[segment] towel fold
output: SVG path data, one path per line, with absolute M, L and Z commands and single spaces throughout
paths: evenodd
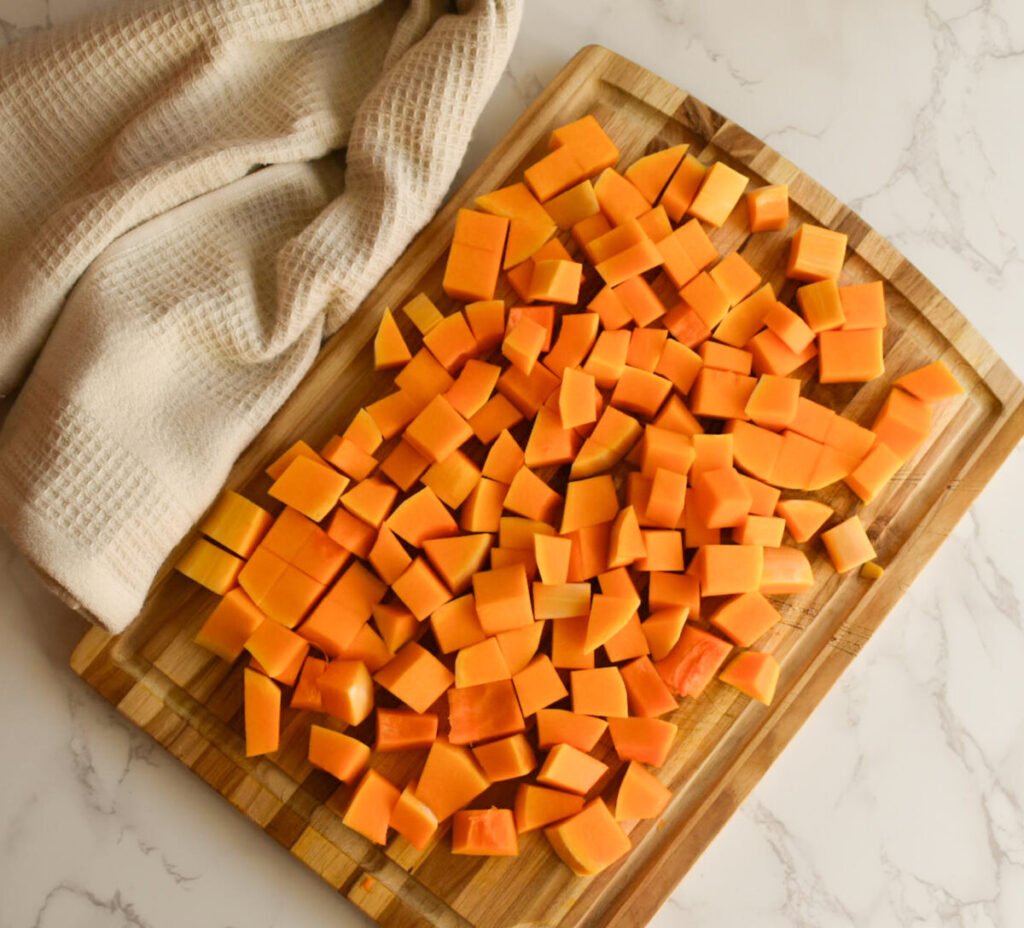
M 455 12 L 426 0 L 164 0 L 124 4 L 72 28 L 43 33 L 0 51 L 0 376 L 0 393 L 18 392 L 0 435 L 0 523 L 62 595 L 112 631 L 122 630 L 138 612 L 160 563 L 216 496 L 237 456 L 295 388 L 327 336 L 343 324 L 440 204 L 463 157 L 473 126 L 507 62 L 520 18 L 520 0 L 466 0 Z

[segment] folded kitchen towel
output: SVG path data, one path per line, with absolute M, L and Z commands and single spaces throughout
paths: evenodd
M 518 26 L 521 0 L 466 0 L 456 5 L 425 0 L 151 0 L 124 3 L 69 30 L 42 33 L 0 52 L 0 394 L 17 393 L 0 435 L 0 520 L 13 539 L 64 596 L 111 630 L 121 630 L 137 614 L 158 567 L 216 495 L 237 456 L 288 396 L 313 361 L 324 337 L 340 327 L 440 204 L 463 157 L 474 124 L 507 61 Z

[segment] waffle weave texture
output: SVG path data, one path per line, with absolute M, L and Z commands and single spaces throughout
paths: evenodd
M 294 389 L 327 337 L 344 323 L 440 205 L 463 158 L 474 125 L 507 62 L 519 23 L 521 0 L 469 0 L 456 6 L 421 0 L 164 0 L 125 3 L 70 28 L 45 32 L 0 50 L 0 394 L 17 393 L 0 435 L 0 523 L 63 596 L 112 631 L 120 631 L 138 614 L 158 567 L 216 496 L 236 458 Z

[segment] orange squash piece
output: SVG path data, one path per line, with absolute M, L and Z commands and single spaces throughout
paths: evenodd
M 877 436 L 870 430 L 863 427 L 842 415 L 836 414 L 830 419 L 828 429 L 824 439 L 824 443 L 853 457 L 858 461 L 864 457 L 874 444 Z
M 586 634 L 583 647 L 584 653 L 592 652 L 616 635 L 629 621 L 636 611 L 637 605 L 634 599 L 602 594 L 593 595 L 591 603 Z
M 879 441 L 863 460 L 858 464 L 854 470 L 843 478 L 847 485 L 866 503 L 871 502 L 899 470 L 905 462 L 883 441 Z
M 623 717 L 628 715 L 627 693 L 618 668 L 614 667 L 597 668 L 573 670 L 570 674 L 570 688 L 572 699 L 572 711 L 578 714 L 605 717 Z
M 416 712 L 423 713 L 454 683 L 454 676 L 438 659 L 416 642 L 408 642 L 389 663 L 375 673 L 373 680 Z
M 423 557 L 417 557 L 391 585 L 392 590 L 419 621 L 426 619 L 435 611 L 452 598 L 452 594 L 436 575 Z
M 604 474 L 580 480 L 570 480 L 567 486 L 563 515 L 559 534 L 565 535 L 583 528 L 614 520 L 619 512 L 618 500 L 613 480 L 610 475 Z
M 609 719 L 609 730 L 614 748 L 622 761 L 636 761 L 659 767 L 663 765 L 678 733 L 678 728 L 675 724 L 656 718 L 643 718 L 630 717 Z
M 884 328 L 888 322 L 885 305 L 884 286 L 880 280 L 868 283 L 839 288 L 839 295 L 845 319 L 842 328 L 850 330 L 873 328 Z
M 466 454 L 458 450 L 442 461 L 430 465 L 421 477 L 426 487 L 432 490 L 441 503 L 453 509 L 457 508 L 464 502 L 480 480 L 481 471 Z
M 649 240 L 649 237 L 637 219 L 629 219 L 620 224 L 610 225 L 607 231 L 589 240 L 582 245 L 585 255 L 592 264 L 597 265 L 625 251 L 633 246 Z
M 244 715 L 246 750 L 246 756 L 250 757 L 275 752 L 279 748 L 281 693 L 279 687 L 268 677 L 251 669 L 246 668 L 243 675 L 244 683 Z
M 756 378 L 731 371 L 725 371 L 707 367 L 703 367 L 697 376 L 690 394 L 690 411 L 697 416 L 726 419 L 746 419 L 745 407 L 756 384 Z
M 656 664 L 657 670 L 667 684 L 681 696 L 698 697 L 714 677 L 732 649 L 731 644 L 703 630 L 687 625 L 684 629 L 677 644 L 666 658 Z
M 324 710 L 352 726 L 360 724 L 372 712 L 374 705 L 374 694 L 373 681 L 365 664 L 358 660 L 335 660 L 330 662 L 318 681 Z
M 618 821 L 626 821 L 657 818 L 663 813 L 672 797 L 671 791 L 643 766 L 632 760 L 627 766 L 625 774 L 617 792 L 614 817 Z
M 585 754 L 591 752 L 608 726 L 604 719 L 596 718 L 561 709 L 541 708 L 536 714 L 538 747 L 543 751 L 559 744 L 569 744 Z
M 290 708 L 300 710 L 323 711 L 322 700 L 318 684 L 319 679 L 326 667 L 327 662 L 308 655 L 303 664 L 292 694 Z
M 591 588 L 589 583 L 579 582 L 550 585 L 533 583 L 534 614 L 537 620 L 570 618 L 589 614 L 591 600 Z
M 405 541 L 416 547 L 422 547 L 427 540 L 458 534 L 458 526 L 451 514 L 430 487 L 426 486 L 399 504 L 387 519 L 386 526 Z
M 528 717 L 566 697 L 568 692 L 548 656 L 542 653 L 536 656 L 526 667 L 516 673 L 512 678 L 523 716 Z
M 234 661 L 241 655 L 246 642 L 263 622 L 267 618 L 241 587 L 236 587 L 224 595 L 194 637 L 195 642 L 225 660 Z
M 651 205 L 645 196 L 626 178 L 610 167 L 603 171 L 594 185 L 594 192 L 601 209 L 613 226 L 618 226 L 648 211 Z
M 674 711 L 677 707 L 677 703 L 655 666 L 647 656 L 641 656 L 620 667 L 620 671 L 627 691 L 629 709 L 635 717 L 652 718 Z M 675 644 L 672 650 L 658 660 L 667 660 L 676 648 Z
M 503 680 L 462 688 L 453 688 L 448 691 L 449 711 L 449 742 L 458 745 L 483 741 L 523 731 L 525 724 L 511 680 Z
M 340 501 L 343 507 L 363 521 L 378 529 L 390 511 L 398 495 L 397 488 L 378 478 L 372 476 L 359 482 L 341 496 Z M 332 535 L 340 543 L 344 545 L 343 541 Z
M 565 584 L 567 580 L 571 546 L 571 542 L 569 538 L 540 534 L 535 534 L 533 538 L 535 559 L 537 563 L 542 582 L 547 585 Z
M 649 577 L 648 602 L 651 609 L 656 610 L 676 606 L 688 608 L 688 618 L 698 619 L 701 615 L 699 583 L 694 575 L 682 575 L 660 572 L 652 572 Z
M 438 716 L 434 713 L 418 713 L 405 710 L 378 708 L 376 714 L 376 737 L 374 749 L 383 752 L 414 750 L 429 748 L 437 738 Z
M 358 445 L 348 439 L 338 436 L 333 436 L 325 445 L 321 452 L 324 459 L 334 467 L 353 479 L 359 480 L 369 476 L 379 463 L 373 455 L 365 453 Z
M 744 474 L 740 474 L 741 480 L 751 495 L 750 515 L 769 516 L 775 514 L 775 508 L 780 496 L 780 490 Z
M 777 303 L 764 317 L 764 323 L 785 345 L 791 352 L 798 354 L 804 351 L 814 342 L 815 332 L 800 316 L 781 303 Z
M 475 198 L 475 206 L 482 211 L 511 219 L 515 218 L 523 221 L 541 224 L 550 221 L 543 207 L 523 183 L 516 183 Z
M 804 223 L 798 229 L 791 242 L 786 274 L 793 279 L 810 282 L 838 277 L 842 269 L 848 237 L 843 233 Z
M 371 748 L 362 742 L 340 732 L 314 724 L 310 729 L 310 735 L 308 759 L 312 765 L 326 771 L 345 783 L 352 783 L 368 764 Z
M 419 629 L 419 622 L 403 605 L 395 603 L 377 604 L 373 609 L 373 619 L 388 650 L 392 654 L 398 650 L 403 645 L 417 636 Z
M 738 525 L 748 514 L 752 500 L 749 491 L 735 470 L 731 467 L 702 471 L 694 476 L 690 496 L 690 503 L 695 514 L 707 528 L 720 528 Z
M 389 308 L 385 308 L 373 342 L 374 360 L 374 369 L 379 370 L 394 367 L 400 367 L 410 360 L 412 356 L 407 345 Z
M 412 559 L 391 529 L 385 523 L 379 531 L 377 539 L 369 554 L 369 560 L 378 574 L 385 582 L 390 584 L 397 580 L 410 564 Z
M 705 545 L 700 550 L 701 560 L 699 574 L 702 596 L 726 595 L 758 591 L 760 586 L 764 560 L 763 547 L 754 545 Z
M 380 471 L 390 480 L 403 491 L 408 491 L 420 478 L 431 463 L 428 459 L 403 440 L 400 440 L 380 464 Z
M 436 833 L 438 825 L 437 817 L 430 808 L 415 795 L 415 782 L 406 785 L 393 808 L 389 821 L 389 826 L 399 833 L 417 850 L 423 851 Z
M 588 175 L 595 174 L 617 163 L 619 151 L 597 120 L 592 115 L 588 114 L 579 119 L 553 130 L 549 140 L 549 148 L 554 150 L 564 146 L 572 149 L 574 155 Z
M 351 441 L 367 454 L 373 454 L 378 448 L 382 441 L 383 437 L 372 418 L 365 409 L 360 409 L 353 418 L 343 433 L 342 437 Z
M 480 571 L 474 574 L 472 581 L 476 608 L 481 626 L 490 635 L 529 624 L 534 620 L 525 568 L 520 564 L 488 571 Z
M 612 406 L 640 415 L 647 419 L 652 419 L 656 414 L 673 387 L 670 381 L 654 373 L 626 366 L 615 385 L 610 401 Z
M 734 306 L 752 293 L 761 283 L 762 277 L 739 252 L 731 252 L 710 270 L 710 278 L 727 300 L 729 306 Z
M 452 854 L 488 856 L 517 856 L 519 852 L 517 834 L 511 809 L 492 808 L 484 810 L 461 810 L 454 813 L 452 835 Z
M 645 530 L 641 531 L 646 551 L 646 556 L 635 563 L 636 569 L 642 571 L 681 571 L 683 567 L 683 540 L 681 531 L 661 530 Z
M 746 193 L 746 198 L 751 232 L 773 231 L 784 229 L 789 220 L 789 208 L 788 185 L 783 184 L 763 187 Z
M 685 153 L 657 202 L 664 206 L 671 221 L 678 223 L 689 208 L 705 176 L 707 169 L 692 153 Z
M 779 665 L 774 655 L 752 651 L 746 651 L 740 653 L 730 661 L 719 675 L 719 679 L 749 696 L 767 705 L 772 702 L 780 673 Z
M 449 371 L 455 371 L 461 368 L 465 361 L 477 353 L 477 341 L 471 330 L 463 313 L 458 312 L 443 318 L 422 337 L 424 345 L 442 366 Z
M 561 317 L 561 325 L 558 338 L 551 350 L 542 360 L 545 366 L 557 376 L 561 376 L 567 368 L 577 368 L 582 365 L 597 337 L 599 328 L 600 318 L 597 313 L 569 313 Z
M 451 601 L 438 608 L 430 617 L 431 627 L 440 649 L 442 653 L 450 653 L 481 642 L 487 637 L 479 623 L 472 594 L 467 594 Z
M 771 283 L 766 283 L 730 309 L 714 331 L 714 337 L 719 341 L 737 348 L 749 348 L 748 344 L 765 325 L 765 318 L 775 307 L 777 303 Z
M 759 592 L 767 596 L 806 592 L 814 586 L 814 576 L 809 562 L 805 554 L 798 549 L 785 545 L 774 548 L 764 548 L 762 577 Z
M 425 294 L 421 292 L 411 299 L 402 307 L 402 311 L 410 320 L 419 332 L 423 336 L 442 320 L 443 316 L 435 305 Z
M 535 258 L 527 294 L 527 301 L 546 301 L 554 303 L 573 304 L 577 303 L 582 277 L 583 267 L 580 263 L 559 259 L 549 259 L 539 260 Z
M 602 328 L 608 332 L 620 329 L 629 324 L 632 318 L 621 298 L 612 287 L 605 285 L 588 304 L 588 310 L 599 317 Z
M 585 246 L 610 231 L 612 227 L 608 220 L 603 213 L 598 212 L 572 225 L 571 236 L 586 254 Z
M 528 467 L 524 466 L 516 474 L 508 488 L 504 501 L 504 508 L 508 511 L 539 521 L 549 521 L 553 519 L 562 501 L 562 497 L 552 489 Z
M 838 383 L 865 382 L 884 374 L 883 329 L 866 329 L 850 331 L 844 330 L 819 333 L 819 378 L 821 383 Z
M 237 493 L 227 490 L 218 499 L 200 526 L 200 531 L 209 538 L 243 558 L 248 558 L 273 523 L 273 517 L 264 509 Z
M 293 683 L 309 648 L 309 642 L 294 632 L 273 621 L 265 622 L 260 624 L 245 644 L 245 648 L 262 667 L 265 673 L 272 678 L 280 679 L 288 675 Z
M 457 216 L 453 238 L 442 284 L 445 293 L 452 298 L 468 302 L 493 299 L 498 276 L 501 266 L 509 225 L 507 218 L 460 208 Z
M 615 287 L 630 278 L 638 276 L 666 262 L 662 247 L 672 236 L 656 244 L 645 236 L 643 240 L 627 248 L 596 264 L 597 272 L 608 286 Z
M 687 211 L 692 215 L 715 227 L 721 226 L 725 221 L 742 196 L 749 179 L 743 174 L 731 168 L 723 162 L 715 162 L 707 171 L 699 188 Z
M 317 452 L 303 440 L 297 441 L 265 468 L 265 473 L 273 480 L 277 480 L 297 457 L 303 456 L 315 461 L 322 460 Z
M 794 351 L 773 331 L 765 329 L 751 338 L 746 347 L 753 356 L 753 371 L 758 374 L 770 373 L 781 376 L 789 375 L 818 355 L 818 347 L 812 342 L 801 352 Z
M 608 765 L 568 744 L 558 744 L 553 747 L 549 753 L 536 777 L 538 783 L 553 788 L 582 795 L 587 794 L 609 769 Z
M 888 395 L 872 426 L 871 431 L 898 456 L 905 460 L 912 456 L 924 441 L 930 431 L 932 422 L 932 410 L 925 402 L 898 388 L 892 388 Z
M 443 396 L 435 396 L 420 413 L 416 416 L 405 430 L 404 439 L 416 450 L 433 462 L 442 461 L 453 453 L 474 434 L 474 430 Z
M 466 305 L 464 311 L 471 331 L 477 343 L 477 350 L 479 354 L 484 354 L 490 351 L 500 343 L 505 331 L 505 306 L 503 300 L 474 301 Z
M 645 512 L 646 520 L 652 526 L 664 528 L 675 528 L 681 517 L 686 500 L 687 476 L 662 468 L 656 468 L 652 479 Z
M 779 622 L 781 617 L 773 605 L 760 592 L 750 592 L 731 598 L 717 609 L 709 618 L 711 624 L 741 647 L 748 647 Z
M 659 610 L 652 610 L 647 618 L 642 622 L 642 629 L 649 646 L 649 652 L 652 660 L 660 660 L 668 654 L 677 642 L 687 618 L 687 609 L 683 607 L 670 607 Z
M 590 172 L 580 163 L 572 146 L 563 145 L 525 169 L 524 178 L 527 185 L 536 197 L 543 203 L 585 179 L 589 176 Z
M 633 163 L 625 172 L 625 178 L 633 184 L 650 204 L 655 204 L 687 151 L 688 145 L 680 144 L 643 156 Z
M 570 429 L 596 422 L 597 416 L 595 397 L 595 383 L 592 375 L 578 369 L 570 367 L 563 370 L 558 400 L 558 409 L 563 429 Z
M 455 687 L 462 688 L 503 680 L 511 679 L 511 673 L 496 639 L 488 636 L 482 641 L 458 650 L 455 661 Z
M 629 346 L 629 333 L 625 331 L 606 331 L 600 333 L 582 369 L 595 378 L 596 385 L 607 390 L 613 388 L 621 376 L 625 368 L 625 361 Z M 596 435 L 594 440 L 599 440 Z
M 216 593 L 223 595 L 235 586 L 245 563 L 242 559 L 199 537 L 179 560 L 175 566 L 177 570 L 196 582 Z
M 876 558 L 876 553 L 859 517 L 854 515 L 830 529 L 822 533 L 821 538 L 837 572 L 844 573 Z
M 382 845 L 386 843 L 389 823 L 400 796 L 399 789 L 380 773 L 371 768 L 367 770 L 354 791 L 342 820 L 344 824 L 374 843 Z
M 704 368 L 733 372 L 745 375 L 750 374 L 752 363 L 752 355 L 747 351 L 710 340 L 703 343 L 699 348 L 698 353 Z
M 799 380 L 788 377 L 780 377 L 764 373 L 759 379 L 745 407 L 746 415 L 757 425 L 772 429 L 782 429 L 788 427 L 796 415 L 801 385 Z
M 543 205 L 545 211 L 558 227 L 564 230 L 573 228 L 579 223 L 600 212 L 600 206 L 591 181 L 587 179 L 560 194 L 546 201 Z
M 924 402 L 932 404 L 963 394 L 965 390 L 942 361 L 938 360 L 898 378 L 894 384 Z
M 646 556 L 646 550 L 635 510 L 632 506 L 628 506 L 617 514 L 610 531 L 608 558 L 608 568 L 624 567 Z
M 720 323 L 732 304 L 729 297 L 708 272 L 701 271 L 680 289 L 680 296 L 684 305 L 694 311 L 709 331 Z
M 514 805 L 516 829 L 518 833 L 522 834 L 567 818 L 582 810 L 584 803 L 584 797 L 574 794 L 521 782 L 517 790 Z
M 813 477 L 814 469 L 819 456 L 822 452 L 821 444 L 789 430 L 785 430 L 782 436 L 782 441 L 768 480 L 773 485 L 784 488 L 799 489 L 808 489 Z
M 837 414 L 827 407 L 802 396 L 798 398 L 796 414 L 787 427 L 799 434 L 819 442 L 825 443 L 832 427 L 832 420 L 836 418 Z
M 787 530 L 796 542 L 801 544 L 810 540 L 834 513 L 833 508 L 816 500 L 806 499 L 788 499 L 777 502 L 775 512 L 785 520 Z
M 527 666 L 537 652 L 545 626 L 545 621 L 537 621 L 529 625 L 499 633 L 495 636 L 497 640 L 511 672 L 515 674 Z
M 424 541 L 422 546 L 424 553 L 441 578 L 453 593 L 459 594 L 470 588 L 472 577 L 484 564 L 493 541 L 489 534 L 471 534 L 432 538 Z
M 460 528 L 467 532 L 495 532 L 498 528 L 504 500 L 507 493 L 508 487 L 501 483 L 483 477 L 462 506 L 460 517 Z
M 305 617 L 324 591 L 326 585 L 312 578 L 289 563 L 256 603 L 260 609 L 276 622 L 288 628 L 294 628 Z
M 474 757 L 487 777 L 492 783 L 527 776 L 536 766 L 537 762 L 534 752 L 526 738 L 521 732 L 508 737 L 477 746 L 472 749 Z
M 553 464 L 567 463 L 573 459 L 581 443 L 580 435 L 572 428 L 564 427 L 558 410 L 559 398 L 554 394 L 548 405 L 540 407 L 537 411 L 525 450 L 524 460 L 527 467 L 534 469 Z M 596 406 L 597 392 L 591 384 L 590 400 L 594 401 L 594 415 L 596 419 Z
M 799 287 L 796 292 L 797 300 L 807 325 L 816 333 L 839 328 L 844 324 L 845 317 L 836 281 L 830 278 Z
M 616 821 L 601 798 L 596 798 L 586 805 L 582 811 L 560 823 L 546 828 L 544 833 L 558 855 L 578 876 L 593 876 L 606 869 L 630 851 L 632 847 L 629 837 Z

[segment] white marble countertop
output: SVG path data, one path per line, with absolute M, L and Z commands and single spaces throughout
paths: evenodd
M 1024 925 L 1024 493 L 1024 449 L 1018 449 L 825 701 L 667 902 L 654 925 L 755 926 Z M 585 43 L 602 43 L 686 88 L 767 141 L 860 213 L 911 258 L 1024 376 L 1024 178 L 1023 174 L 1024 6 L 1017 0 L 820 0 L 812 4 L 683 0 L 527 0 L 524 24 L 510 66 L 487 110 L 466 161 L 472 168 L 557 70 Z M 0 537 L 0 727 L 3 737 L 0 801 L 0 928 L 182 928 L 361 925 L 365 918 L 73 676 L 67 660 L 85 625 L 47 594 L 22 558 Z M 0 45 L 100 5 L 105 0 L 0 0 Z

